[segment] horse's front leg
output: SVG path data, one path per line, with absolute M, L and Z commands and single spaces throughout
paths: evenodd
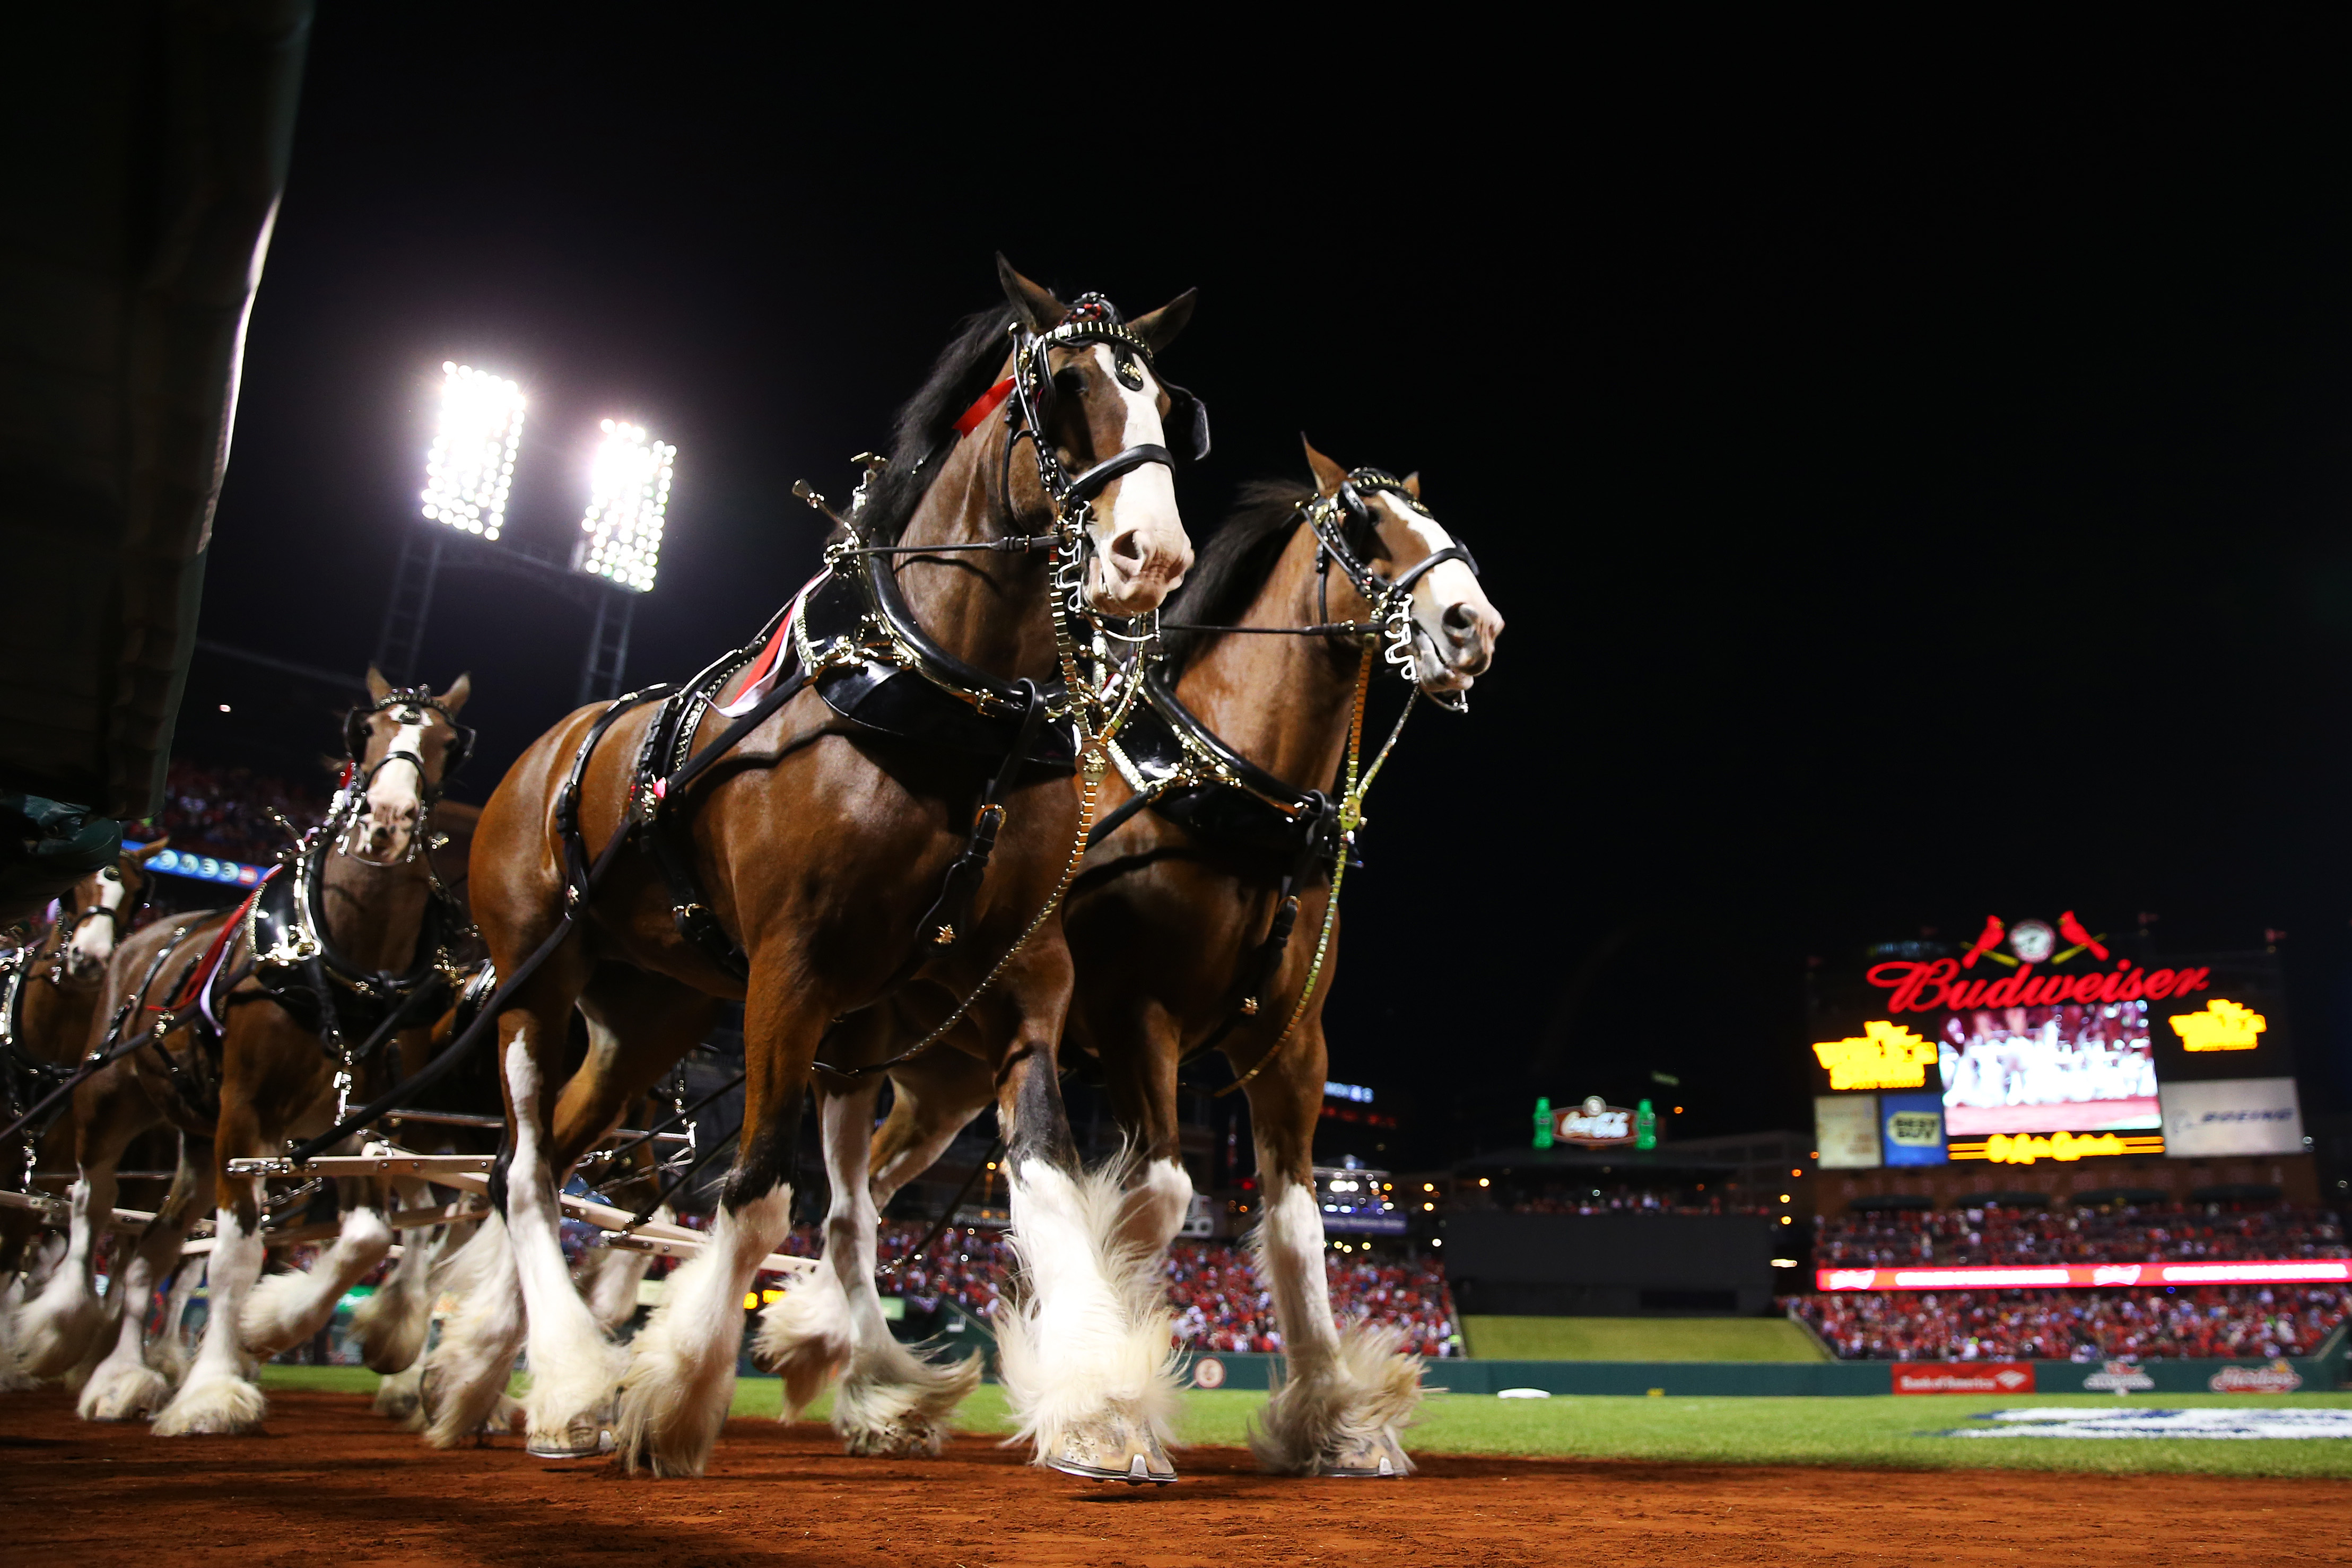
M 1089 1173 L 1081 1170 L 1057 1082 L 1056 1046 L 1070 993 L 1070 961 L 1055 929 L 1042 932 L 1005 991 L 1015 1014 L 1007 1057 L 998 1074 L 998 1110 L 1006 1142 L 1013 1243 L 1026 1283 L 994 1316 L 1001 1374 L 1022 1435 L 1034 1442 L 1034 1461 L 1082 1478 L 1167 1483 L 1176 1477 L 1166 1452 L 1178 1406 L 1169 1314 L 1155 1254 L 1132 1243 L 1133 1203 L 1118 1167 Z
M 666 1280 L 662 1303 L 635 1339 L 621 1388 L 615 1436 L 622 1461 L 632 1473 L 643 1468 L 663 1477 L 701 1475 L 730 1404 L 745 1330 L 743 1301 L 762 1260 L 783 1240 L 791 1224 L 790 1174 L 805 1085 L 827 1016 L 803 953 L 791 942 L 778 939 L 754 950 L 745 1016 L 746 1099 L 739 1141 L 708 1243 Z
M 343 1200 L 336 1242 L 307 1270 L 290 1269 L 261 1278 L 245 1302 L 240 1321 L 243 1340 L 249 1353 L 266 1359 L 305 1342 L 328 1325 L 341 1298 L 385 1258 L 394 1237 L 387 1219 L 386 1184 L 370 1177 L 341 1182 Z
M 226 1173 L 228 1161 L 262 1154 L 260 1133 L 251 1099 L 232 1074 L 222 1088 L 222 1109 L 215 1146 L 216 1203 L 215 1244 L 207 1267 L 207 1316 L 201 1341 L 185 1381 L 154 1419 L 152 1430 L 159 1436 L 237 1434 L 259 1430 L 267 1407 L 266 1396 L 247 1376 L 238 1327 L 247 1298 L 261 1275 L 265 1259 L 260 1178 Z
M 142 1232 L 129 1260 L 118 1272 L 119 1320 L 116 1342 L 85 1384 L 76 1408 L 84 1420 L 110 1421 L 144 1418 L 167 1401 L 171 1384 L 162 1373 L 151 1366 L 145 1354 L 144 1331 L 147 1305 L 158 1282 L 173 1273 L 189 1229 L 199 1214 L 213 1206 L 215 1177 L 214 1152 L 211 1142 L 183 1137 L 173 1182 L 162 1208 Z M 175 1337 L 177 1325 L 167 1310 L 163 1338 Z M 202 1265 L 190 1261 L 183 1268 L 200 1271 Z M 185 1304 L 175 1289 L 173 1298 Z
M 1396 1329 L 1337 1324 L 1329 1302 L 1322 1215 L 1312 1180 L 1312 1138 L 1319 1115 L 1327 1055 L 1318 1008 L 1275 1060 L 1246 1087 L 1263 1194 L 1260 1223 L 1252 1236 L 1259 1276 L 1272 1295 L 1286 1356 L 1286 1373 L 1266 1407 L 1264 1428 L 1251 1431 L 1250 1443 L 1262 1468 L 1275 1474 L 1371 1478 L 1401 1476 L 1412 1469 L 1397 1436 L 1419 1405 L 1421 1365 Z

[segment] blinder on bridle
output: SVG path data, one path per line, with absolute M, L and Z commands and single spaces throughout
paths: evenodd
M 1192 392 L 1168 380 L 1158 369 L 1150 345 L 1128 325 L 1115 306 L 1098 292 L 1081 295 L 1062 322 L 1042 333 L 1030 333 L 1014 325 L 1018 338 L 1013 375 L 1016 408 L 1008 416 L 1025 416 L 1031 436 L 1043 447 L 1058 406 L 1059 395 L 1047 357 L 1050 348 L 1090 342 L 1105 342 L 1112 349 L 1115 376 L 1129 391 L 1140 391 L 1144 384 L 1137 364 L 1150 372 L 1171 401 L 1163 426 L 1167 446 L 1145 444 L 1127 448 L 1068 480 L 1062 498 L 1090 500 L 1119 476 L 1147 462 L 1199 461 L 1211 450 L 1211 431 L 1205 405 Z
M 353 708 L 345 717 L 344 738 L 351 772 L 346 784 L 362 795 L 378 773 L 394 761 L 407 761 L 417 770 L 424 804 L 429 809 L 440 797 L 446 782 L 455 777 L 474 751 L 477 734 L 473 728 L 457 723 L 425 686 L 393 690 L 368 708 Z M 437 716 L 454 733 L 446 754 L 440 784 L 433 781 L 421 755 L 405 750 L 389 751 L 372 766 L 365 763 L 371 720 L 374 715 L 394 710 L 405 710 L 394 717 L 402 724 L 421 723 L 426 711 Z

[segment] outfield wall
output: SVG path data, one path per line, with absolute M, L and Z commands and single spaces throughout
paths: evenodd
M 1869 1362 L 1746 1363 L 1518 1361 L 1423 1358 L 1423 1386 L 1460 1394 L 1494 1394 L 1507 1389 L 1530 1388 L 1559 1395 L 1779 1396 L 1863 1396 L 1893 1394 L 1895 1369 L 1923 1371 L 1936 1363 Z M 2255 1358 L 2159 1360 L 2138 1363 L 2119 1374 L 2131 1392 L 2166 1394 L 2213 1392 L 2212 1380 L 2226 1368 L 2269 1374 L 2276 1364 Z M 1266 1353 L 1186 1352 L 1180 1367 L 1180 1379 L 1192 1386 L 1267 1389 L 1285 1358 Z M 2033 1369 L 2032 1394 L 2114 1392 L 2098 1380 L 2117 1377 L 2100 1363 L 2045 1361 L 2017 1364 Z M 2286 1364 L 2302 1381 L 2299 1392 L 2332 1391 L 2343 1383 L 2343 1359 L 2332 1357 L 2294 1359 Z M 1953 1363 L 1957 1372 L 1991 1363 Z

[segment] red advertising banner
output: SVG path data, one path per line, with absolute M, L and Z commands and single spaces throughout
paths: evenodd
M 1893 1392 L 1897 1394 L 1948 1394 L 2011 1395 L 2035 1393 L 2035 1368 L 2028 1363 L 1895 1363 L 1893 1370 Z
M 1816 1270 L 1816 1289 L 1822 1291 L 1909 1290 L 2352 1282 L 2352 1259 L 2253 1260 L 2221 1263 L 2098 1263 L 2095 1264 L 1829 1268 Z

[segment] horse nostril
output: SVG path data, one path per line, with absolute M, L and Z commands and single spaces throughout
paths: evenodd
M 1449 634 L 1458 638 L 1465 636 L 1474 630 L 1476 621 L 1475 614 L 1466 603 L 1455 603 L 1445 609 L 1442 617 L 1443 623 Z
M 1139 531 L 1127 531 L 1116 535 L 1111 542 L 1109 554 L 1130 570 L 1140 566 L 1144 555 Z

